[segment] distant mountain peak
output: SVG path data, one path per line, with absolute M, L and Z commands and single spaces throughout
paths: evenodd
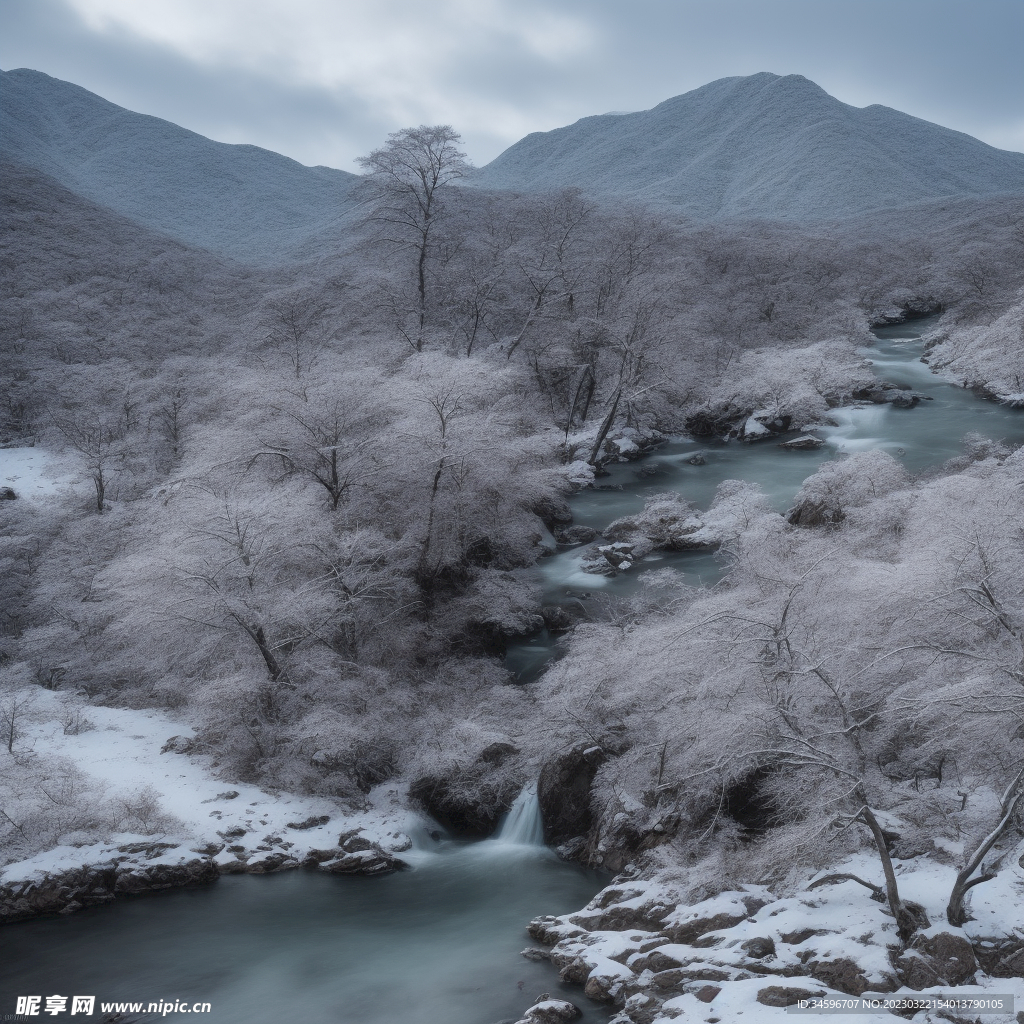
M 947 197 L 1024 193 L 1024 155 L 996 150 L 968 136 L 880 105 L 858 108 L 839 101 L 805 76 L 763 73 L 719 79 L 641 112 L 583 119 L 568 127 L 528 135 L 475 174 L 470 183 L 477 187 L 547 192 L 572 185 L 594 194 L 671 205 L 696 218 L 748 216 L 785 219 L 833 218 Z

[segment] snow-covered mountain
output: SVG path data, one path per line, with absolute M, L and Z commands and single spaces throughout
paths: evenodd
M 349 192 L 359 176 L 326 167 L 306 167 L 289 158 L 254 146 L 218 143 L 166 121 L 124 109 L 84 89 L 36 71 L 22 69 L 0 73 L 0 150 L 5 158 L 44 172 L 71 190 L 136 221 L 187 243 L 248 260 L 273 260 L 288 253 L 306 239 L 344 221 L 354 202 Z
M 479 171 L 472 182 L 484 188 L 544 191 L 576 186 L 588 192 L 671 204 L 694 217 L 751 216 L 790 219 L 831 218 L 951 196 L 983 196 L 1024 192 L 1024 154 L 997 150 L 971 137 L 877 104 L 860 109 L 840 102 L 803 76 L 763 73 L 719 80 L 641 112 L 587 117 L 567 127 L 528 135 Z
M 763 74 L 719 80 L 640 113 L 595 115 L 558 130 L 528 135 L 466 181 L 484 189 L 536 192 L 575 186 L 592 195 L 666 204 L 700 219 L 745 216 L 799 221 L 829 219 L 896 207 L 927 207 L 937 201 L 1024 193 L 1024 154 L 999 151 L 973 138 L 881 106 L 857 108 L 841 103 L 804 77 Z M 142 225 L 192 245 L 255 263 L 277 263 L 314 255 L 346 234 L 361 210 L 355 195 L 356 175 L 325 167 L 309 167 L 260 147 L 218 143 L 166 121 L 124 109 L 80 87 L 32 70 L 0 71 L 0 151 L 5 159 L 43 172 L 76 193 Z

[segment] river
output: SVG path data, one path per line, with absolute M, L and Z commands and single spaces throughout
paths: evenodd
M 789 509 L 804 480 L 825 461 L 863 450 L 883 449 L 902 461 L 911 473 L 919 473 L 962 453 L 962 438 L 969 433 L 1024 444 L 1024 412 L 986 399 L 942 379 L 921 361 L 924 336 L 935 327 L 940 317 L 933 316 L 873 330 L 877 343 L 861 352 L 880 378 L 929 396 L 913 408 L 866 404 L 833 410 L 833 423 L 803 430 L 826 441 L 823 447 L 810 450 L 786 450 L 778 443 L 799 436 L 797 432 L 754 443 L 673 438 L 654 453 L 637 462 L 610 464 L 598 487 L 579 491 L 570 501 L 575 523 L 600 531 L 617 518 L 641 511 L 647 496 L 676 490 L 702 510 L 708 508 L 721 481 L 738 478 L 758 484 L 780 513 Z M 671 566 L 693 587 L 718 582 L 727 568 L 713 551 L 657 552 L 637 562 L 630 571 L 610 577 L 587 573 L 580 568 L 582 554 L 590 545 L 560 549 L 537 565 L 545 604 L 567 604 L 590 611 L 605 598 L 627 597 L 638 589 L 642 571 Z M 545 630 L 507 649 L 506 665 L 524 683 L 535 679 L 559 652 L 558 638 Z M 695 466 L 689 461 L 699 451 L 705 463 Z
M 527 961 L 518 952 L 533 943 L 524 927 L 534 915 L 567 913 L 584 906 L 607 881 L 607 877 L 564 862 L 540 843 L 539 819 L 535 802 L 498 839 L 475 843 L 435 842 L 424 834 L 408 855 L 413 869 L 377 878 L 334 876 L 306 869 L 267 875 L 228 875 L 209 886 L 175 889 L 120 900 L 63 917 L 40 918 L 6 926 L 0 934 L 0 1013 L 13 1012 L 17 995 L 94 995 L 99 1002 L 210 1002 L 213 1012 L 200 1018 L 214 1024 L 489 1024 L 516 1019 L 544 991 L 580 1004 L 589 1024 L 608 1021 L 608 1010 L 583 998 L 578 987 L 562 985 L 550 963 Z M 192 1019 L 190 1014 L 172 1013 L 160 1019 L 177 1022 Z
M 527 961 L 517 953 L 530 942 L 524 928 L 533 915 L 566 913 L 584 905 L 605 884 L 602 876 L 560 861 L 537 841 L 537 820 L 521 808 L 499 839 L 473 844 L 420 840 L 410 870 L 380 878 L 337 877 L 312 871 L 222 877 L 215 885 L 129 898 L 64 917 L 37 919 L 7 927 L 0 934 L 0 1012 L 13 1012 L 15 995 L 92 994 L 102 1001 L 204 1000 L 214 1006 L 207 1020 L 223 1024 L 485 1024 L 516 1019 L 542 991 L 569 998 L 585 1009 L 585 1022 L 608 1021 L 608 1011 L 584 999 L 578 989 L 560 985 L 550 964 Z M 757 481 L 780 511 L 787 509 L 803 480 L 824 461 L 844 453 L 882 447 L 917 473 L 961 452 L 961 438 L 969 432 L 1024 443 L 1024 413 L 985 400 L 943 381 L 920 362 L 921 336 L 935 324 L 931 318 L 875 331 L 878 344 L 864 351 L 882 378 L 931 396 L 912 410 L 873 405 L 836 410 L 833 424 L 810 430 L 827 442 L 821 450 L 789 451 L 770 441 L 752 445 L 675 439 L 641 462 L 612 465 L 600 489 L 581 491 L 571 501 L 576 522 L 600 530 L 617 517 L 640 510 L 648 495 L 674 489 L 705 509 L 722 479 Z M 643 559 L 634 571 L 611 579 L 581 572 L 578 547 L 545 558 L 539 568 L 547 602 L 593 601 L 598 593 L 625 597 L 635 588 L 642 569 L 673 566 L 695 585 L 714 583 L 725 568 L 712 553 L 683 553 Z M 528 680 L 556 653 L 554 639 L 545 633 L 510 651 L 507 662 Z M 190 1016 L 172 1013 L 164 1020 L 185 1021 Z M 705 464 L 688 461 L 699 450 Z

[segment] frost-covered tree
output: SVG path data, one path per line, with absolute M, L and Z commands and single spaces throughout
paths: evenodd
M 375 203 L 373 219 L 380 226 L 382 239 L 398 252 L 408 247 L 412 251 L 416 293 L 416 325 L 407 338 L 416 351 L 422 350 L 425 341 L 430 265 L 438 222 L 444 211 L 444 199 L 452 183 L 464 176 L 468 166 L 465 155 L 460 149 L 461 136 L 449 125 L 421 126 L 392 133 L 385 145 L 359 160 L 366 173 Z

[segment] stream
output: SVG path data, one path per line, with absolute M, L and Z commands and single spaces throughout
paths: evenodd
M 561 985 L 550 963 L 528 961 L 517 954 L 531 942 L 524 927 L 535 915 L 566 913 L 584 906 L 605 883 L 601 875 L 561 861 L 541 843 L 536 798 L 524 793 L 495 839 L 473 844 L 431 840 L 424 834 L 408 855 L 413 868 L 380 878 L 341 877 L 304 869 L 266 876 L 230 875 L 209 886 L 125 898 L 64 917 L 40 918 L 9 926 L 0 934 L 0 1013 L 13 1011 L 16 995 L 95 995 L 99 1001 L 206 1001 L 214 1008 L 204 1019 L 223 1024 L 484 1024 L 517 1019 L 543 991 L 574 1001 L 590 1024 L 609 1020 L 608 1010 L 585 999 L 577 987 Z M 781 513 L 789 507 L 803 480 L 825 460 L 850 452 L 882 447 L 916 473 L 960 453 L 962 437 L 969 432 L 1024 443 L 1024 412 L 1004 407 L 943 381 L 920 362 L 922 336 L 935 324 L 935 317 L 876 330 L 877 345 L 863 351 L 882 379 L 926 393 L 932 399 L 910 409 L 870 404 L 833 411 L 834 424 L 809 430 L 827 443 L 814 451 L 791 451 L 777 447 L 785 437 L 753 444 L 674 439 L 640 462 L 611 465 L 599 488 L 580 491 L 571 501 L 575 522 L 600 530 L 619 517 L 640 510 L 649 495 L 674 489 L 706 509 L 720 481 L 738 478 L 758 483 Z M 642 570 L 672 566 L 692 585 L 711 585 L 725 570 L 713 552 L 649 555 L 630 572 L 609 578 L 580 571 L 581 547 L 560 549 L 538 565 L 545 603 L 594 602 L 599 594 L 622 598 L 635 590 Z M 558 652 L 556 639 L 545 632 L 509 649 L 506 662 L 524 682 L 536 677 Z M 171 1013 L 164 1020 L 183 1021 L 191 1015 Z M 687 461 L 699 450 L 705 464 Z
M 543 844 L 536 797 L 528 792 L 516 802 L 497 838 L 478 843 L 434 842 L 423 832 L 412 851 L 401 855 L 413 868 L 383 877 L 345 877 L 302 869 L 267 875 L 227 875 L 212 885 L 170 890 L 125 898 L 70 915 L 38 918 L 7 926 L 0 933 L 0 1013 L 13 1012 L 17 995 L 96 995 L 96 1020 L 101 1002 L 177 1000 L 212 1003 L 212 1012 L 199 1018 L 214 1024 L 488 1024 L 517 1020 L 542 992 L 571 1000 L 583 1009 L 586 1024 L 607 1022 L 610 1012 L 584 998 L 577 986 L 562 985 L 550 963 L 527 961 L 518 952 L 533 943 L 524 927 L 533 916 L 579 910 L 607 883 L 607 877 L 562 861 Z M 159 1019 L 177 1022 L 192 1019 L 190 1014 L 172 1013 Z
M 648 496 L 667 491 L 678 491 L 700 509 L 708 509 L 722 480 L 739 479 L 758 484 L 779 512 L 787 512 L 804 480 L 822 463 L 848 453 L 881 448 L 901 460 L 911 473 L 920 472 L 962 453 L 962 438 L 971 431 L 996 440 L 1024 443 L 1024 410 L 1003 406 L 942 379 L 921 361 L 922 339 L 939 323 L 937 315 L 872 330 L 877 343 L 861 351 L 880 378 L 930 397 L 912 408 L 864 404 L 832 410 L 833 425 L 823 425 L 757 442 L 674 438 L 640 461 L 608 464 L 596 487 L 580 490 L 570 500 L 575 523 L 601 531 L 617 518 L 641 511 Z M 640 588 L 639 575 L 648 569 L 674 568 L 690 586 L 714 585 L 727 569 L 714 551 L 655 552 L 639 561 L 630 571 L 610 577 L 583 572 L 579 564 L 589 544 L 559 549 L 537 565 L 545 604 L 571 604 L 588 611 L 605 598 L 628 597 Z M 561 652 L 557 637 L 544 629 L 526 640 L 508 645 L 505 663 L 521 683 L 533 682 Z M 778 443 L 808 433 L 825 440 L 825 446 L 810 450 L 786 450 Z M 700 466 L 688 462 L 698 451 L 706 461 Z

